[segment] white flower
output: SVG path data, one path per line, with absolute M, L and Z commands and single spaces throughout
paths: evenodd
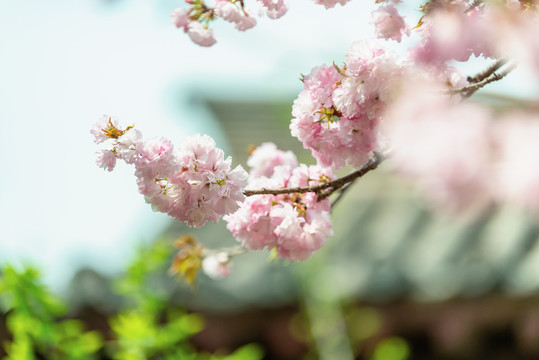
M 188 24 L 188 34 L 193 42 L 201 46 L 208 47 L 214 45 L 216 41 L 212 31 L 197 21 L 193 21 Z
M 225 252 L 219 252 L 219 253 L 207 256 L 203 259 L 202 266 L 203 271 L 211 278 L 218 280 L 229 276 L 231 272 L 230 265 L 230 259 L 229 255 Z

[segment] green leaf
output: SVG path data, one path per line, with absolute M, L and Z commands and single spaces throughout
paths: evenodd
M 66 307 L 61 300 L 50 293 L 46 287 L 41 284 L 38 273 L 34 268 L 28 267 L 19 271 L 7 265 L 2 271 L 1 286 L 2 292 L 0 293 L 5 309 L 9 310 L 6 321 L 6 325 L 13 338 L 13 342 L 5 345 L 9 360 L 28 360 L 34 359 L 34 352 L 51 360 L 61 360 L 68 359 L 77 360 L 90 359 L 95 352 L 102 346 L 101 336 L 93 331 L 85 333 L 81 321 L 71 320 L 58 321 L 58 317 L 66 313 Z
M 249 344 L 239 348 L 232 354 L 227 359 L 234 360 L 261 360 L 263 357 L 263 350 L 259 345 L 255 344 Z
M 18 339 L 12 343 L 6 344 L 5 348 L 7 355 L 3 360 L 35 360 L 33 349 L 31 342 L 28 338 L 24 337 Z
M 377 344 L 372 357 L 372 360 L 405 360 L 409 358 L 410 353 L 410 349 L 408 343 L 404 339 L 396 337 L 392 337 L 383 340 Z

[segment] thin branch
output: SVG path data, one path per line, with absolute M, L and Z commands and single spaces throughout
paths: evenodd
M 472 84 L 484 80 L 507 63 L 509 61 L 505 58 L 501 58 L 503 59 L 499 59 L 485 70 L 479 73 L 472 77 L 470 76 L 467 78 L 468 82 Z
M 297 193 L 303 193 L 314 192 L 320 194 L 319 199 L 320 200 L 328 196 L 340 188 L 356 179 L 377 168 L 378 166 L 384 159 L 381 154 L 375 153 L 374 158 L 362 168 L 338 179 L 321 184 L 305 187 L 297 187 L 277 189 L 268 189 L 264 188 L 256 190 L 245 190 L 244 193 L 246 196 L 261 195 L 273 195 Z
M 471 96 L 478 90 L 484 86 L 492 82 L 497 81 L 502 79 L 515 69 L 517 65 L 516 63 L 512 63 L 506 68 L 502 71 L 498 73 L 494 72 L 488 77 L 472 85 L 471 89 L 465 93 L 463 97 L 467 98 Z
M 478 90 L 488 84 L 492 82 L 500 80 L 503 78 L 516 68 L 516 63 L 512 63 L 514 64 L 509 65 L 506 69 L 498 73 L 493 73 L 486 78 L 480 81 L 470 85 L 456 89 L 453 89 L 445 91 L 444 92 L 451 95 L 462 93 L 464 98 L 469 97 Z
M 480 0 L 474 0 L 474 2 L 466 9 L 465 14 L 469 14 L 476 8 L 482 4 L 482 1 Z
M 247 252 L 247 249 L 240 245 L 231 247 L 226 248 L 212 249 L 205 248 L 204 251 L 203 256 L 205 257 L 214 255 L 225 252 L 228 256 L 232 257 L 235 256 L 240 255 Z
M 332 201 L 331 206 L 332 211 L 334 207 L 342 198 L 343 198 L 345 194 L 351 187 L 357 179 L 354 179 L 349 183 L 341 188 L 337 197 L 336 199 Z

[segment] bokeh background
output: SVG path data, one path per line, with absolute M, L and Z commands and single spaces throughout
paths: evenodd
M 105 317 L 123 305 L 111 292 L 108 279 L 121 273 L 133 257 L 139 244 L 149 244 L 160 238 L 168 242 L 189 231 L 208 246 L 227 246 L 235 243 L 221 222 L 195 231 L 151 211 L 137 191 L 132 168 L 121 165 L 110 174 L 95 166 L 95 149 L 88 129 L 103 114 L 118 116 L 124 125 L 135 124 L 146 137 L 165 136 L 177 143 L 194 132 L 209 133 L 236 163 L 245 165 L 249 145 L 273 140 L 283 150 L 295 150 L 302 162 L 314 162 L 288 130 L 292 102 L 302 88 L 298 76 L 323 63 L 343 62 L 345 51 L 353 41 L 373 35 L 369 20 L 374 3 L 354 1 L 327 11 L 309 1 L 293 1 L 286 16 L 278 20 L 261 19 L 254 29 L 239 34 L 231 24 L 220 22 L 213 27 L 219 42 L 210 49 L 198 47 L 170 23 L 170 11 L 183 1 L 153 0 L 0 1 L 0 153 L 2 168 L 0 186 L 0 264 L 33 264 L 42 270 L 45 283 L 83 313 Z M 263 343 L 268 358 L 296 359 L 301 357 L 339 359 L 372 357 L 378 343 L 388 339 L 382 358 L 498 359 L 539 358 L 539 231 L 536 220 L 514 208 L 500 209 L 465 217 L 432 210 L 413 186 L 382 169 L 359 181 L 334 211 L 335 236 L 310 260 L 297 264 L 268 261 L 268 252 L 251 253 L 236 259 L 231 277 L 218 283 L 201 275 L 196 292 L 165 275 L 156 285 L 169 292 L 173 303 L 206 315 L 207 329 L 194 340 L 197 346 L 209 349 L 231 348 L 252 341 Z M 526 71 L 520 70 L 490 88 L 480 101 L 515 106 L 514 98 L 534 98 L 538 85 L 528 81 Z M 413 3 L 404 10 L 409 19 L 419 19 Z M 463 69 L 471 73 L 480 69 L 483 62 L 479 59 Z

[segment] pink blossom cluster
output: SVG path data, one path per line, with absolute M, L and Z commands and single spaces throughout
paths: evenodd
M 314 2 L 315 4 L 324 5 L 326 9 L 335 7 L 335 5 L 339 4 L 343 6 L 350 0 L 314 0 Z
M 226 21 L 235 24 L 235 28 L 241 31 L 248 30 L 256 25 L 256 20 L 254 12 L 250 10 L 243 8 L 243 9 L 234 3 L 228 0 L 216 0 L 214 9 L 215 13 Z
M 97 151 L 96 156 L 96 162 L 98 166 L 110 172 L 115 168 L 117 159 L 123 160 L 129 164 L 135 163 L 137 155 L 137 147 L 141 140 L 142 136 L 140 132 L 132 126 L 128 127 L 124 130 L 119 130 L 119 120 L 115 117 L 111 117 L 105 115 L 96 123 L 90 131 L 94 138 L 95 144 L 108 143 L 109 146 L 105 149 Z
M 412 51 L 415 59 L 424 63 L 442 63 L 449 60 L 466 61 L 473 55 L 495 58 L 508 56 L 518 58 L 531 63 L 535 66 L 539 63 L 536 59 L 539 54 L 539 46 L 534 35 L 539 31 L 539 24 L 537 12 L 533 5 L 528 7 L 515 0 L 481 2 L 474 5 L 465 0 L 446 0 L 427 3 L 424 7 L 425 16 L 421 18 L 417 30 L 422 39 Z
M 468 0 L 437 0 L 426 2 L 421 8 L 424 14 L 414 28 L 420 36 L 420 41 L 409 50 L 412 59 L 421 63 L 439 65 L 451 60 L 466 61 L 471 55 L 498 58 L 510 55 L 531 64 L 539 72 L 539 46 L 534 35 L 539 29 L 537 12 L 533 3 L 515 0 L 472 2 Z M 269 18 L 278 19 L 288 11 L 286 0 L 258 0 L 260 7 L 258 12 L 244 6 L 245 0 L 213 0 L 213 7 L 207 5 L 205 0 L 184 0 L 190 6 L 186 9 L 179 8 L 172 11 L 172 21 L 176 27 L 184 29 L 194 42 L 202 46 L 211 46 L 216 43 L 216 39 L 210 27 L 211 22 L 219 18 L 234 24 L 237 29 L 242 31 L 255 27 L 257 14 L 266 13 Z M 403 35 L 410 35 L 410 27 L 399 13 L 395 5 L 399 4 L 401 0 L 377 0 L 376 3 L 387 3 L 373 12 L 372 20 L 377 38 L 401 41 Z M 315 4 L 323 5 L 327 8 L 332 8 L 338 4 L 344 5 L 350 0 L 313 0 Z
M 448 60 L 467 61 L 471 55 L 478 56 L 482 55 L 488 57 L 495 55 L 492 42 L 494 38 L 491 29 L 493 25 L 486 16 L 485 7 L 476 7 L 470 10 L 470 3 L 465 0 L 457 0 L 455 1 L 442 1 L 426 5 L 425 9 L 426 15 L 422 18 L 418 31 L 422 39 L 414 50 L 416 60 L 428 63 L 441 63 Z
M 463 100 L 475 90 L 449 94 L 448 89 L 463 89 L 470 84 L 462 73 L 447 65 L 451 60 L 466 61 L 472 56 L 498 57 L 510 54 L 539 70 L 539 44 L 533 36 L 539 29 L 539 18 L 535 9 L 524 12 L 519 1 L 477 3 L 473 5 L 465 0 L 441 0 L 427 3 L 423 8 L 424 14 L 416 27 L 422 39 L 401 57 L 394 56 L 380 41 L 363 41 L 354 43 L 346 54 L 346 60 L 343 66 L 319 66 L 304 78 L 304 88 L 294 103 L 290 128 L 293 136 L 297 137 L 322 166 L 329 166 L 335 169 L 347 165 L 360 168 L 371 159 L 374 151 L 395 148 L 391 155 L 394 168 L 419 182 L 437 202 L 453 209 L 469 208 L 471 198 L 478 207 L 506 201 L 519 202 L 528 208 L 539 208 L 539 202 L 526 197 L 524 189 L 531 193 L 536 191 L 535 172 L 529 171 L 526 176 L 509 175 L 525 173 L 524 167 L 505 173 L 512 161 L 504 160 L 514 147 L 509 134 L 518 131 L 519 125 L 528 121 L 494 121 L 491 113 L 480 106 Z M 411 31 L 394 5 L 385 5 L 373 12 L 373 21 L 377 37 L 399 41 Z M 519 150 L 534 154 L 535 145 L 531 142 Z M 502 139 L 494 135 L 500 132 L 508 134 Z M 511 156 L 517 158 L 515 150 Z
M 405 175 L 422 187 L 432 200 L 443 208 L 454 210 L 479 210 L 493 204 L 516 204 L 539 213 L 539 168 L 534 165 L 539 157 L 539 143 L 536 139 L 539 134 L 539 116 L 521 113 L 500 116 L 496 118 L 485 108 L 472 102 L 457 102 L 450 98 L 439 96 L 431 87 L 430 91 L 412 92 L 406 90 L 385 115 L 383 130 L 393 148 L 389 161 L 395 171 Z
M 468 84 L 463 76 L 446 65 L 449 60 L 465 61 L 472 55 L 492 56 L 501 54 L 500 48 L 491 39 L 511 38 L 505 45 L 511 44 L 517 54 L 524 53 L 521 57 L 533 64 L 539 64 L 539 51 L 525 52 L 518 46 L 519 38 L 529 39 L 533 29 L 538 30 L 536 17 L 522 12 L 512 1 L 506 4 L 490 3 L 474 7 L 465 0 L 441 0 L 425 4 L 423 9 L 425 13 L 417 27 L 422 37 L 421 41 L 399 57 L 393 54 L 383 42 L 373 40 L 356 42 L 347 50 L 344 65 L 340 67 L 322 66 L 313 69 L 310 74 L 304 77 L 304 89 L 294 102 L 290 127 L 292 135 L 298 138 L 322 166 L 329 166 L 336 169 L 346 165 L 361 167 L 371 159 L 374 151 L 380 151 L 386 143 L 379 130 L 385 110 L 397 96 L 403 83 L 428 78 L 445 82 L 446 88 L 459 88 Z M 385 5 L 373 12 L 373 21 L 378 38 L 400 41 L 403 35 L 409 35 L 410 29 L 394 5 Z M 539 46 L 527 46 L 524 48 L 539 50 Z M 510 28 L 527 29 L 512 33 Z M 412 90 L 413 95 L 423 90 L 417 88 Z M 503 32 L 495 32 L 498 26 Z M 510 15 L 501 15 L 508 11 Z
M 521 6 L 519 1 L 508 0 L 506 8 L 500 6 L 490 9 L 489 16 L 491 23 L 496 25 L 489 29 L 494 32 L 495 39 L 494 44 L 496 45 L 497 53 L 501 56 L 511 57 L 528 66 L 535 71 L 535 75 L 539 77 L 539 42 L 537 38 L 539 31 L 539 14 L 536 4 L 530 6 L 529 10 L 525 4 Z
M 346 61 L 342 69 L 335 66 L 321 66 L 313 69 L 310 74 L 304 77 L 304 89 L 294 102 L 292 112 L 293 118 L 290 125 L 291 133 L 301 141 L 304 147 L 311 150 L 313 155 L 321 165 L 339 168 L 348 165 L 359 167 L 366 164 L 380 146 L 378 128 L 383 111 L 397 89 L 405 70 L 405 61 L 388 51 L 382 42 L 373 40 L 355 42 L 346 53 Z
M 520 205 L 539 214 L 539 167 L 537 163 L 539 156 L 539 114 L 534 115 L 523 113 L 517 113 L 511 115 L 499 122 L 494 130 L 494 137 L 498 159 L 496 171 L 497 201 Z
M 277 19 L 281 17 L 287 12 L 288 8 L 287 4 L 286 4 L 285 0 L 257 0 L 262 3 L 262 7 L 266 12 L 267 16 L 272 19 Z
M 401 41 L 403 35 L 410 36 L 410 29 L 403 18 L 399 13 L 397 9 L 394 5 L 379 6 L 372 14 L 372 19 L 375 29 L 376 37 L 388 40 L 390 39 L 399 42 Z
M 250 168 L 250 179 L 254 180 L 258 178 L 270 178 L 274 172 L 276 167 L 281 166 L 287 166 L 293 168 L 297 167 L 298 165 L 297 159 L 295 155 L 292 151 L 285 151 L 279 150 L 275 144 L 270 142 L 266 142 L 255 148 L 251 153 L 247 163 Z
M 491 191 L 490 180 L 484 174 L 491 172 L 490 145 L 490 115 L 481 107 L 468 103 L 456 104 L 446 96 L 442 96 L 433 89 L 419 87 L 419 91 L 415 92 L 403 91 L 402 95 L 388 110 L 382 130 L 393 148 L 388 160 L 395 170 L 415 180 L 435 202 L 445 208 L 458 210 L 468 208 L 472 205 L 480 207 L 489 203 Z
M 193 42 L 201 46 L 206 47 L 212 46 L 216 43 L 216 39 L 211 29 L 209 29 L 208 24 L 203 24 L 203 22 L 198 20 L 196 15 L 190 14 L 195 10 L 195 6 L 192 6 L 189 12 L 181 8 L 174 9 L 171 14 L 172 23 L 178 28 L 182 28 L 189 36 Z M 200 10 L 194 14 L 197 14 L 199 18 L 202 15 Z M 210 20 L 206 20 L 207 23 Z
M 104 115 L 91 131 L 96 143 L 107 143 L 107 148 L 97 152 L 97 164 L 109 171 L 113 169 L 118 159 L 134 165 L 139 191 L 155 211 L 163 212 L 180 221 L 185 222 L 190 226 L 200 227 L 210 220 L 217 222 L 222 215 L 231 213 L 239 208 L 239 203 L 244 200 L 243 190 L 247 183 L 247 173 L 240 165 L 231 170 L 231 158 L 224 159 L 224 152 L 216 146 L 215 142 L 210 136 L 197 134 L 190 137 L 176 150 L 170 140 L 163 138 L 154 138 L 143 141 L 140 132 L 131 127 L 121 131 L 117 119 Z
M 257 195 L 248 197 L 238 210 L 234 213 L 224 217 L 228 228 L 239 242 L 248 250 L 275 249 L 280 258 L 294 261 L 307 259 L 324 244 L 325 239 L 333 235 L 330 213 L 330 203 L 328 198 L 319 201 L 317 193 L 310 192 L 302 194 L 298 193 L 275 195 Z M 288 153 L 279 150 L 275 151 L 275 144 L 264 144 L 249 158 L 249 163 L 252 167 L 250 174 L 250 187 L 260 187 L 276 189 L 288 187 L 303 187 L 315 185 L 329 181 L 333 176 L 330 169 L 316 166 L 297 165 L 297 160 Z
M 202 269 L 206 275 L 213 279 L 218 280 L 229 276 L 231 272 L 231 257 L 227 252 L 223 251 L 217 253 L 208 255 L 203 258 L 202 265 Z
M 171 14 L 172 23 L 178 28 L 182 28 L 188 34 L 192 41 L 201 46 L 208 47 L 214 45 L 217 41 L 212 31 L 209 27 L 210 23 L 218 18 L 234 24 L 236 29 L 243 31 L 247 30 L 255 26 L 257 22 L 257 16 L 256 12 L 244 6 L 244 1 L 228 0 L 216 0 L 213 7 L 208 6 L 204 0 L 185 0 L 190 7 L 188 9 L 178 8 L 173 10 Z M 259 0 L 262 10 L 266 12 L 268 17 L 272 19 L 276 19 L 284 15 L 287 10 L 287 6 L 284 0 Z

